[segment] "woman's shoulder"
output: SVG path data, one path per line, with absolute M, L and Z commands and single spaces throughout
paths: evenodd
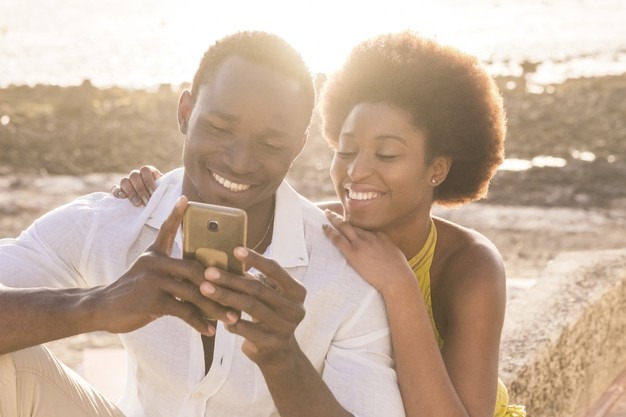
M 488 238 L 478 231 L 471 229 L 442 218 L 434 218 L 438 237 L 432 271 L 439 281 L 443 281 L 447 284 L 453 284 L 454 288 L 473 286 L 501 286 L 505 281 L 504 262 L 498 249 Z
M 488 317 L 496 324 L 502 318 L 506 301 L 506 277 L 503 260 L 497 248 L 487 237 L 476 231 L 443 219 L 435 219 L 438 237 L 437 245 L 431 269 L 431 292 L 433 312 L 441 334 L 447 341 L 451 325 L 460 323 L 469 318 L 473 321 L 477 316 Z

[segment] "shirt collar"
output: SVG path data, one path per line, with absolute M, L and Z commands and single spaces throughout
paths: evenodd
M 298 194 L 286 181 L 283 181 L 276 193 L 276 201 L 274 227 L 272 239 L 272 257 L 283 267 L 290 267 L 305 266 L 309 264 L 309 259 L 305 236 L 305 228 L 306 220 L 303 215 L 302 204 L 303 197 Z
M 167 218 L 171 212 L 177 200 L 182 194 L 182 185 L 183 169 L 179 168 L 166 174 L 157 181 L 157 187 L 146 208 L 147 211 L 151 212 L 145 224 L 159 231 L 163 223 Z M 182 237 L 180 226 L 175 239 L 177 246 L 182 248 Z
M 283 267 L 308 266 L 309 260 L 305 236 L 305 228 L 306 220 L 303 215 L 302 204 L 302 197 L 284 180 L 276 191 L 276 202 L 271 249 L 272 257 Z M 169 215 L 178 198 L 182 193 L 182 185 L 183 169 L 179 168 L 166 174 L 157 181 L 158 185 L 145 210 L 152 211 L 145 224 L 158 230 Z M 181 231 L 179 227 L 175 241 L 181 248 Z

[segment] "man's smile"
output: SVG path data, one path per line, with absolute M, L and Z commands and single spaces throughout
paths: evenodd
M 214 179 L 225 188 L 233 192 L 240 192 L 248 190 L 251 186 L 248 184 L 241 184 L 233 182 L 219 175 L 212 171 L 211 173 Z

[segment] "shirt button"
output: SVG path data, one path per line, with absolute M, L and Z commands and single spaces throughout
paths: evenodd
M 198 400 L 202 399 L 203 395 L 203 393 L 199 392 L 195 392 L 197 393 L 194 393 L 192 397 L 194 400 Z

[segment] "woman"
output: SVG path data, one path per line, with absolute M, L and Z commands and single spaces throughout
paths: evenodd
M 474 57 L 407 32 L 378 36 L 361 43 L 352 52 L 343 67 L 326 82 L 320 102 L 324 136 L 335 152 L 330 171 L 343 211 L 343 218 L 327 209 L 327 215 L 334 228 L 326 225 L 325 233 L 366 281 L 379 290 L 386 302 L 400 388 L 407 416 L 525 416 L 522 406 L 509 406 L 505 387 L 498 378 L 498 353 L 506 301 L 506 277 L 500 253 L 489 240 L 477 232 L 431 215 L 432 205 L 457 206 L 482 198 L 504 154 L 505 116 L 501 97 L 494 82 Z M 136 173 L 122 182 L 123 194 L 137 198 L 136 189 L 143 193 L 153 185 L 152 175 L 159 172 L 143 168 L 144 175 Z

